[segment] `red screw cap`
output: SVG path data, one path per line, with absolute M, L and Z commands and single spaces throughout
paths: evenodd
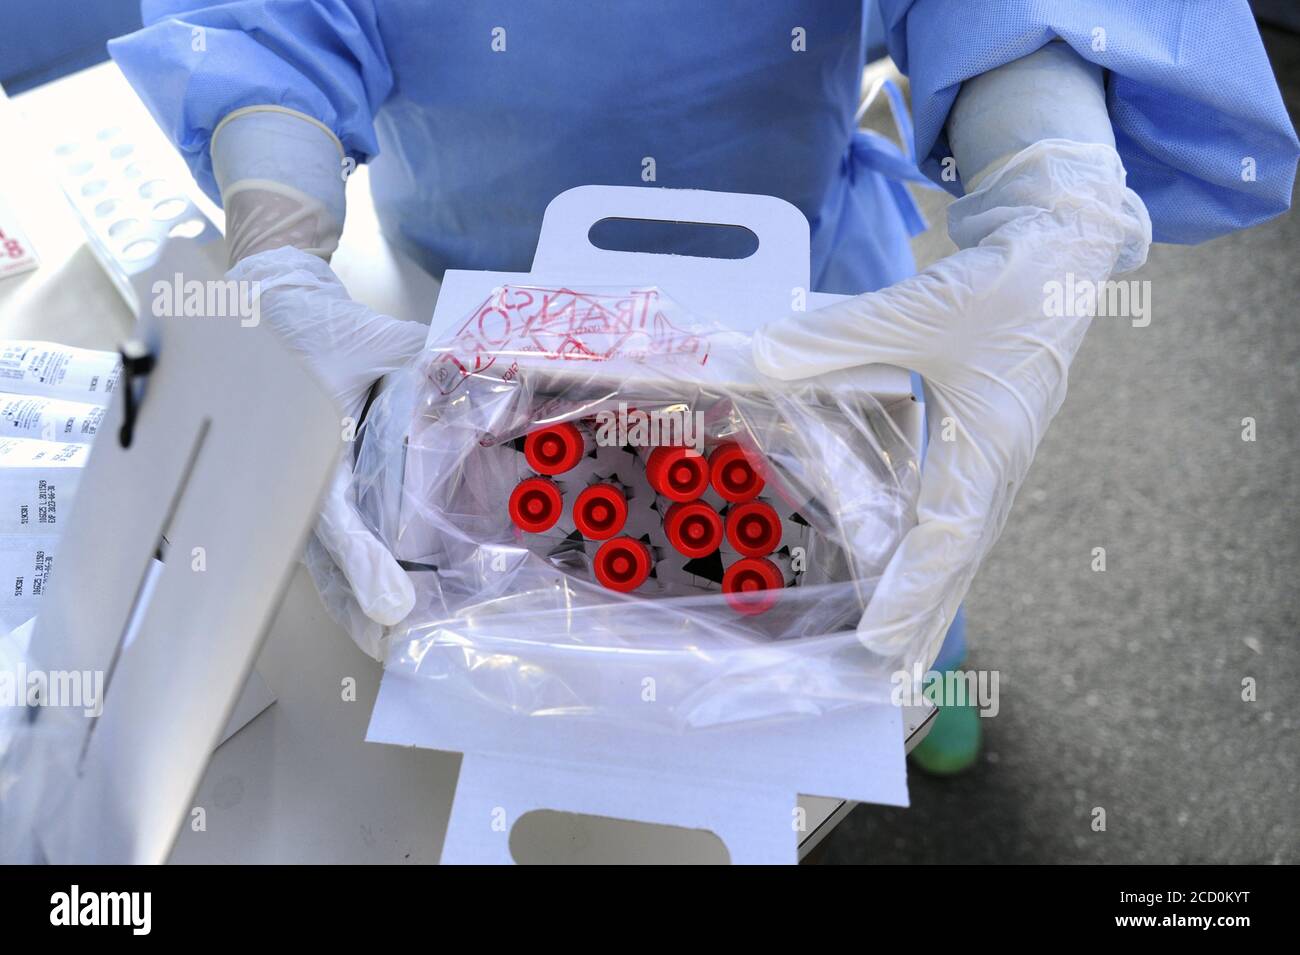
M 764 613 L 776 603 L 780 591 L 786 584 L 780 567 L 770 560 L 760 557 L 749 557 L 736 561 L 725 572 L 722 583 L 723 593 L 732 609 L 741 614 L 754 615 Z
M 653 562 L 650 550 L 643 542 L 624 535 L 607 541 L 598 550 L 593 561 L 593 570 L 598 581 L 606 588 L 621 592 L 628 592 L 637 588 L 648 578 Z
M 532 431 L 525 437 L 524 452 L 529 467 L 540 474 L 555 475 L 570 470 L 579 462 L 584 451 L 584 441 L 581 430 L 570 421 Z
M 771 506 L 761 501 L 751 501 L 732 506 L 728 511 L 726 526 L 727 539 L 735 550 L 746 557 L 762 557 L 774 551 L 781 541 L 782 531 L 779 517 Z
M 664 519 L 665 533 L 672 546 L 683 555 L 693 558 L 704 557 L 716 551 L 721 544 L 724 534 L 722 517 L 711 507 L 702 501 L 674 503 L 668 510 Z
M 573 522 L 584 537 L 594 540 L 604 540 L 612 537 L 622 529 L 628 515 L 628 506 L 624 494 L 612 484 L 603 483 L 589 486 L 578 495 L 573 506 Z
M 534 477 L 521 481 L 511 493 L 508 506 L 511 519 L 522 530 L 532 533 L 541 533 L 555 525 L 561 515 L 563 507 L 562 494 L 554 483 L 544 478 Z
M 646 467 L 648 481 L 657 492 L 673 501 L 684 502 L 697 499 L 708 486 L 709 470 L 707 459 L 692 449 L 679 447 L 659 446 L 650 454 Z
M 730 502 L 740 502 L 753 499 L 761 492 L 765 484 L 765 479 L 741 446 L 734 442 L 727 442 L 718 446 L 709 457 L 711 484 L 720 496 Z

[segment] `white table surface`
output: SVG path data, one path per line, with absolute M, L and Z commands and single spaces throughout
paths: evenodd
M 172 862 L 278 862 L 433 863 L 439 856 L 459 765 L 459 755 L 365 743 L 364 738 L 382 670 L 360 651 L 328 616 L 304 570 L 299 567 L 269 634 L 257 666 L 279 700 L 215 752 L 194 801 L 206 811 L 206 831 L 183 827 Z M 95 66 L 0 104 L 0 192 L 41 257 L 39 270 L 0 281 L 0 337 L 39 339 L 112 350 L 130 333 L 134 318 L 94 259 L 57 184 L 51 151 L 56 142 L 93 133 L 109 119 L 145 132 L 134 141 L 175 182 L 181 185 L 220 227 L 222 215 L 201 193 L 113 64 Z M 350 181 L 347 226 L 333 266 L 356 300 L 400 318 L 428 323 L 439 284 L 380 237 L 364 166 Z M 723 861 L 720 842 L 686 831 L 555 814 L 515 839 L 521 861 Z M 809 824 L 800 850 L 810 850 L 852 808 L 839 800 L 801 796 Z M 906 712 L 910 749 L 928 727 L 926 710 Z M 355 701 L 344 701 L 343 685 L 355 680 Z

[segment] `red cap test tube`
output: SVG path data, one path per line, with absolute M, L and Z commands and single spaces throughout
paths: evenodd
M 736 612 L 747 615 L 762 614 L 774 605 L 781 589 L 785 586 L 784 576 L 780 567 L 772 561 L 762 557 L 748 557 L 737 561 L 727 568 L 722 581 L 723 592 L 729 604 Z
M 521 481 L 511 493 L 508 506 L 511 519 L 520 529 L 532 533 L 541 533 L 555 525 L 564 509 L 562 495 L 557 485 L 545 478 L 533 477 Z
M 671 545 L 679 552 L 687 557 L 698 558 L 704 557 L 716 551 L 722 543 L 724 531 L 722 518 L 711 506 L 701 501 L 675 503 L 668 510 L 664 518 L 664 531 Z
M 726 500 L 733 503 L 751 500 L 762 491 L 765 481 L 760 471 L 738 443 L 726 442 L 717 447 L 709 457 L 710 480 L 715 491 Z
M 653 560 L 650 550 L 644 543 L 631 537 L 615 537 L 601 545 L 593 560 L 593 571 L 598 581 L 606 588 L 621 592 L 632 591 L 646 581 L 652 568 Z
M 727 514 L 726 531 L 727 540 L 736 551 L 747 557 L 762 557 L 774 551 L 781 541 L 782 531 L 780 520 L 775 510 L 769 505 L 761 501 L 750 501 L 730 506 Z
M 585 442 L 581 431 L 573 422 L 564 422 L 536 430 L 526 434 L 524 445 L 525 457 L 530 468 L 542 475 L 556 475 L 572 469 L 581 459 L 585 449 Z
M 647 460 L 646 471 L 648 481 L 657 492 L 672 501 L 683 502 L 698 499 L 708 486 L 709 470 L 708 461 L 693 449 L 683 447 L 661 446 L 654 449 Z
M 604 540 L 612 537 L 620 531 L 627 519 L 628 509 L 626 498 L 621 490 L 611 484 L 599 483 L 587 487 L 577 496 L 573 506 L 573 522 L 584 537 L 593 540 Z

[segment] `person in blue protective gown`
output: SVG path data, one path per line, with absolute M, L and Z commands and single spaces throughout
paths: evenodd
M 202 188 L 225 207 L 232 264 L 289 296 L 346 296 L 326 266 L 343 226 L 346 170 L 365 162 L 383 230 L 428 269 L 528 270 L 547 203 L 566 188 L 590 183 L 685 187 L 780 196 L 797 206 L 812 224 L 813 289 L 862 296 L 844 308 L 793 317 L 759 333 L 755 358 L 770 375 L 798 377 L 869 360 L 891 361 L 921 373 L 933 424 L 936 408 L 957 414 L 967 439 L 953 447 L 930 441 L 918 526 L 885 575 L 899 597 L 868 611 L 861 627 L 864 643 L 885 650 L 903 629 L 934 631 L 938 667 L 958 667 L 964 656 L 964 619 L 957 607 L 1064 392 L 1064 371 L 1083 330 L 1063 323 L 1026 336 L 1020 327 L 966 321 L 966 314 L 1024 315 L 1042 277 L 1063 269 L 1098 279 L 1142 263 L 1148 241 L 1197 242 L 1265 220 L 1289 206 L 1298 147 L 1246 2 L 1117 4 L 1106 0 L 881 0 L 879 12 L 891 56 L 910 79 L 915 130 L 890 87 L 903 145 L 857 127 L 868 17 L 853 3 L 644 2 L 459 4 L 416 0 L 232 1 L 144 0 L 144 29 L 110 43 L 110 53 L 189 164 Z M 283 315 L 330 314 L 318 327 L 301 318 L 287 337 L 317 366 L 347 411 L 357 410 L 371 381 L 421 347 L 423 332 L 356 306 L 341 329 L 338 309 L 285 308 Z M 374 654 L 380 632 L 410 610 L 410 583 L 339 494 L 326 503 L 317 537 L 352 587 L 352 634 Z M 908 239 L 925 227 L 905 183 L 928 178 L 957 196 L 948 226 L 961 251 L 915 278 Z M 979 724 L 972 708 L 948 707 L 915 755 L 927 768 L 946 773 L 969 766 L 978 752 Z

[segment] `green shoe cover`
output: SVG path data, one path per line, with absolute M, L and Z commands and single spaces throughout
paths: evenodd
M 978 708 L 971 706 L 945 706 L 940 709 L 927 736 L 909 753 L 913 764 L 925 772 L 941 776 L 955 775 L 968 769 L 976 763 L 980 752 L 982 736 L 981 719 Z

